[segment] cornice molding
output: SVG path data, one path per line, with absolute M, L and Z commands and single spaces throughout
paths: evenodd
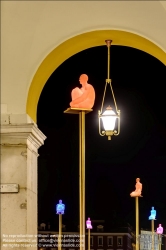
M 11 124 L 1 125 L 1 132 L 0 130 L 1 138 L 1 145 L 6 146 L 20 146 L 27 145 L 29 148 L 31 144 L 32 145 L 37 149 L 44 144 L 44 139 L 45 141 L 46 137 L 38 128 L 35 123 L 30 123 L 28 124 Z

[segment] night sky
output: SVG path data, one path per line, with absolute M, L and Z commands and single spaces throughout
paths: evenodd
M 82 51 L 67 60 L 55 70 L 48 80 L 41 94 L 38 105 L 37 118 L 38 127 L 47 137 L 43 146 L 39 149 L 38 168 L 38 213 L 39 225 L 42 221 L 51 223 L 52 228 L 58 228 L 58 217 L 54 208 L 61 198 L 67 207 L 62 222 L 66 224 L 67 230 L 75 230 L 79 222 L 79 116 L 63 113 L 69 106 L 71 99 L 71 90 L 75 87 L 82 87 L 79 83 L 79 76 L 84 73 L 89 77 L 88 83 L 92 84 L 95 88 L 96 96 L 93 112 L 86 115 L 85 127 L 86 155 L 86 218 L 105 220 L 108 230 L 123 226 L 128 223 L 135 227 L 135 199 L 130 197 L 130 193 L 135 190 L 135 178 L 140 177 L 143 188 L 139 206 L 140 212 L 140 228 L 150 229 L 151 224 L 148 219 L 152 205 L 157 211 L 157 219 L 155 223 L 155 229 L 160 222 L 166 229 L 166 133 L 165 100 L 166 68 L 159 60 L 144 52 L 131 48 L 111 45 L 111 65 L 110 69 L 113 88 L 118 108 L 121 112 L 121 131 L 119 136 L 113 136 L 111 141 L 107 141 L 107 136 L 101 137 L 98 132 L 98 109 L 100 111 L 107 73 L 107 46 L 96 47 Z M 103 110 L 109 105 L 114 108 L 110 87 L 108 86 Z

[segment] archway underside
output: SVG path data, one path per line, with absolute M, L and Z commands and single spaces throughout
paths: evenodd
M 58 67 L 66 60 L 75 54 L 86 49 L 93 47 L 105 45 L 105 40 L 108 39 L 113 40 L 112 45 L 128 46 L 145 52 L 153 56 L 159 60 L 166 65 L 166 53 L 152 42 L 138 35 L 129 32 L 114 30 L 102 30 L 98 31 L 94 31 L 86 33 L 73 37 L 61 44 L 52 51 L 43 61 L 40 65 L 31 83 L 28 94 L 27 100 L 26 111 L 29 116 L 36 122 L 37 112 L 37 107 L 41 92 L 43 88 L 50 76 L 56 69 Z

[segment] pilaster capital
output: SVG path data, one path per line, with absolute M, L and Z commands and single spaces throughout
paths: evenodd
M 28 145 L 26 146 L 32 145 L 37 149 L 44 144 L 44 139 L 45 141 L 46 137 L 38 128 L 36 124 L 32 123 L 28 123 L 24 124 L 6 124 L 1 125 L 1 132 L 0 130 L 1 138 L 1 145 L 6 146 L 17 146 Z

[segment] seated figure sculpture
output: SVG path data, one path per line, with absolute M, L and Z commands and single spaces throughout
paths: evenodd
M 156 210 L 154 210 L 154 207 L 152 207 L 151 214 L 149 217 L 149 220 L 155 220 L 156 216 Z
M 136 190 L 131 193 L 130 194 L 131 197 L 143 197 L 141 196 L 142 188 L 142 184 L 140 182 L 140 178 L 136 178 L 136 185 L 135 186 Z
M 86 222 L 87 229 L 92 229 L 91 221 L 89 217 L 88 220 Z
M 159 227 L 157 229 L 157 234 L 163 234 L 163 228 L 161 224 L 159 224 Z
M 56 211 L 57 213 L 55 214 L 64 214 L 65 206 L 62 202 L 62 200 L 59 200 L 59 204 L 56 205 Z
M 80 83 L 83 86 L 80 88 L 77 87 L 73 89 L 71 93 L 72 101 L 70 103 L 71 108 L 80 108 L 91 109 L 93 107 L 95 99 L 95 91 L 92 85 L 87 82 L 88 80 L 88 76 L 86 74 L 82 74 L 79 79 Z

